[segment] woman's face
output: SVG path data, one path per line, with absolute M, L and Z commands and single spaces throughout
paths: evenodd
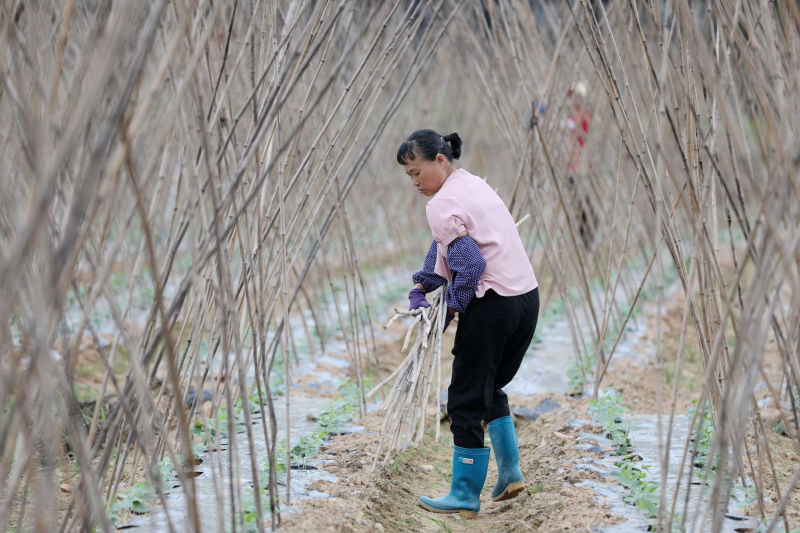
M 448 175 L 445 164 L 446 160 L 445 156 L 441 154 L 437 154 L 436 158 L 432 161 L 428 161 L 419 156 L 413 160 L 407 161 L 404 167 L 406 174 L 410 177 L 412 185 L 422 194 L 426 196 L 431 196 L 438 192 Z

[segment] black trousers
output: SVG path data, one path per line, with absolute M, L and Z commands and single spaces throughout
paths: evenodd
M 522 295 L 507 297 L 501 296 L 489 289 L 482 298 L 475 298 L 459 316 L 458 327 L 452 352 L 454 356 L 451 381 L 448 391 L 448 411 L 451 418 L 451 429 L 456 446 L 468 448 L 482 448 L 484 444 L 484 433 L 481 421 L 488 423 L 498 418 L 510 415 L 507 395 L 501 389 L 513 379 L 531 342 L 537 323 L 539 308 L 538 288 Z

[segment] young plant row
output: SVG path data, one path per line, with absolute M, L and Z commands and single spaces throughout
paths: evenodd
M 318 426 L 311 433 L 300 438 L 290 451 L 289 464 L 291 468 L 306 469 L 310 460 L 317 456 L 323 440 L 330 435 L 341 434 L 343 424 L 349 422 L 357 411 L 357 387 L 349 382 L 341 387 L 342 395 L 327 404 L 318 417 Z M 127 516 L 134 514 L 147 514 L 157 498 L 157 490 L 150 480 L 140 482 L 119 493 L 114 501 L 107 508 L 107 517 L 115 527 Z M 229 437 L 230 417 L 225 407 L 220 407 L 215 418 L 209 420 L 207 424 L 197 421 L 192 425 L 193 452 L 196 457 L 206 451 L 208 446 L 216 446 L 221 438 Z M 158 481 L 164 494 L 175 487 L 178 481 L 177 473 L 171 460 L 166 457 L 159 462 Z M 254 491 L 250 489 L 244 494 L 241 511 L 247 531 L 257 531 Z M 276 461 L 276 472 L 279 486 L 282 482 L 287 466 L 286 439 L 277 446 Z M 268 512 L 268 500 L 266 491 L 269 481 L 269 470 L 267 458 L 263 457 L 260 463 L 265 466 L 259 471 L 259 485 L 266 512 Z M 244 431 L 244 419 L 242 401 L 239 397 L 233 405 L 233 426 L 236 433 Z M 250 411 L 256 414 L 260 411 L 257 391 L 252 391 L 248 396 Z
M 312 432 L 301 437 L 288 453 L 289 464 L 287 466 L 287 451 L 285 438 L 277 447 L 275 473 L 279 485 L 285 485 L 284 480 L 287 467 L 301 470 L 309 468 L 309 461 L 318 455 L 321 443 L 332 435 L 342 434 L 342 425 L 350 421 L 357 412 L 358 398 L 358 389 L 355 383 L 348 382 L 341 387 L 341 396 L 327 403 L 317 419 L 318 425 Z M 270 474 L 268 458 L 264 456 L 260 460 L 262 467 L 259 471 L 257 487 L 252 487 L 246 490 L 242 498 L 240 511 L 245 533 L 258 533 L 258 512 L 256 504 L 255 491 L 259 490 L 262 517 L 269 515 L 269 497 L 268 490 Z M 364 387 L 369 388 L 370 378 L 366 378 Z
M 639 465 L 635 458 L 629 436 L 630 424 L 622 418 L 630 412 L 621 402 L 621 395 L 612 389 L 596 401 L 590 402 L 589 409 L 592 414 L 601 425 L 604 433 L 615 445 L 616 453 L 621 458 L 614 463 L 618 468 L 614 475 L 618 480 L 629 492 L 622 499 L 627 502 L 634 505 L 642 511 L 650 519 L 658 518 L 659 496 L 658 492 L 659 484 L 645 479 L 648 465 Z
M 196 457 L 205 452 L 209 446 L 216 447 L 221 439 L 229 437 L 231 422 L 236 433 L 243 432 L 245 428 L 243 402 L 240 396 L 234 402 L 231 416 L 223 405 L 219 407 L 215 417 L 208 419 L 207 424 L 197 420 L 190 427 L 190 433 L 192 437 L 192 453 Z M 157 492 L 152 481 L 148 480 L 138 483 L 123 491 L 119 492 L 113 502 L 107 506 L 107 515 L 111 523 L 116 526 L 121 519 L 132 514 L 145 514 L 149 512 L 157 497 Z M 167 492 L 176 486 L 178 479 L 177 473 L 173 464 L 168 456 L 159 462 L 158 481 L 161 485 L 162 492 Z M 259 413 L 261 409 L 259 401 L 259 391 L 251 390 L 247 399 L 251 413 Z M 178 464 L 183 463 L 181 454 L 177 452 Z M 261 395 L 265 395 L 266 391 L 262 388 Z
M 150 507 L 157 497 L 157 492 L 151 481 L 142 481 L 132 486 L 127 490 L 119 493 L 113 503 L 107 507 L 106 512 L 108 519 L 114 527 L 118 526 L 121 518 L 133 514 L 145 514 L 150 511 Z M 172 462 L 168 456 L 158 463 L 158 481 L 161 486 L 161 492 L 169 492 L 178 482 L 177 473 Z M 180 454 L 177 458 L 180 462 Z
M 649 518 L 654 519 L 658 517 L 659 500 L 659 483 L 647 480 L 645 475 L 650 465 L 640 465 L 636 458 L 629 435 L 631 428 L 629 422 L 625 418 L 630 411 L 621 402 L 621 395 L 614 390 L 610 390 L 596 402 L 590 402 L 589 410 L 603 429 L 604 435 L 614 443 L 616 455 L 621 458 L 614 463 L 618 468 L 614 475 L 629 492 L 622 499 L 628 503 L 635 505 Z M 714 437 L 714 425 L 710 409 L 706 406 L 702 413 L 698 415 L 699 423 L 692 439 L 694 443 L 693 453 L 694 455 L 693 466 L 698 469 L 695 474 L 703 477 L 703 470 L 708 464 L 711 477 L 716 474 L 718 467 L 719 455 L 712 452 L 712 444 Z M 755 502 L 754 488 L 736 484 L 732 497 L 744 507 L 748 507 Z M 681 526 L 680 516 L 676 514 L 672 522 L 672 530 L 680 530 Z M 692 421 L 697 407 L 693 405 L 688 408 L 688 418 Z

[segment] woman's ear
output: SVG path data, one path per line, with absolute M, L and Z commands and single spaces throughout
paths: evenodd
M 445 160 L 446 159 L 444 155 L 440 153 L 438 153 L 435 158 L 435 160 L 438 164 L 442 165 Z

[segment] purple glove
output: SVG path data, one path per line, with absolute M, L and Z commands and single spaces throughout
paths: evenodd
M 453 318 L 454 318 L 455 314 L 450 308 L 448 308 L 446 313 L 446 317 L 444 323 L 443 329 L 442 332 L 446 331 L 446 330 Z
M 414 288 L 408 293 L 409 303 L 409 311 L 412 311 L 418 308 L 423 307 L 430 307 L 430 305 L 427 301 L 425 296 L 425 292 L 420 288 Z

